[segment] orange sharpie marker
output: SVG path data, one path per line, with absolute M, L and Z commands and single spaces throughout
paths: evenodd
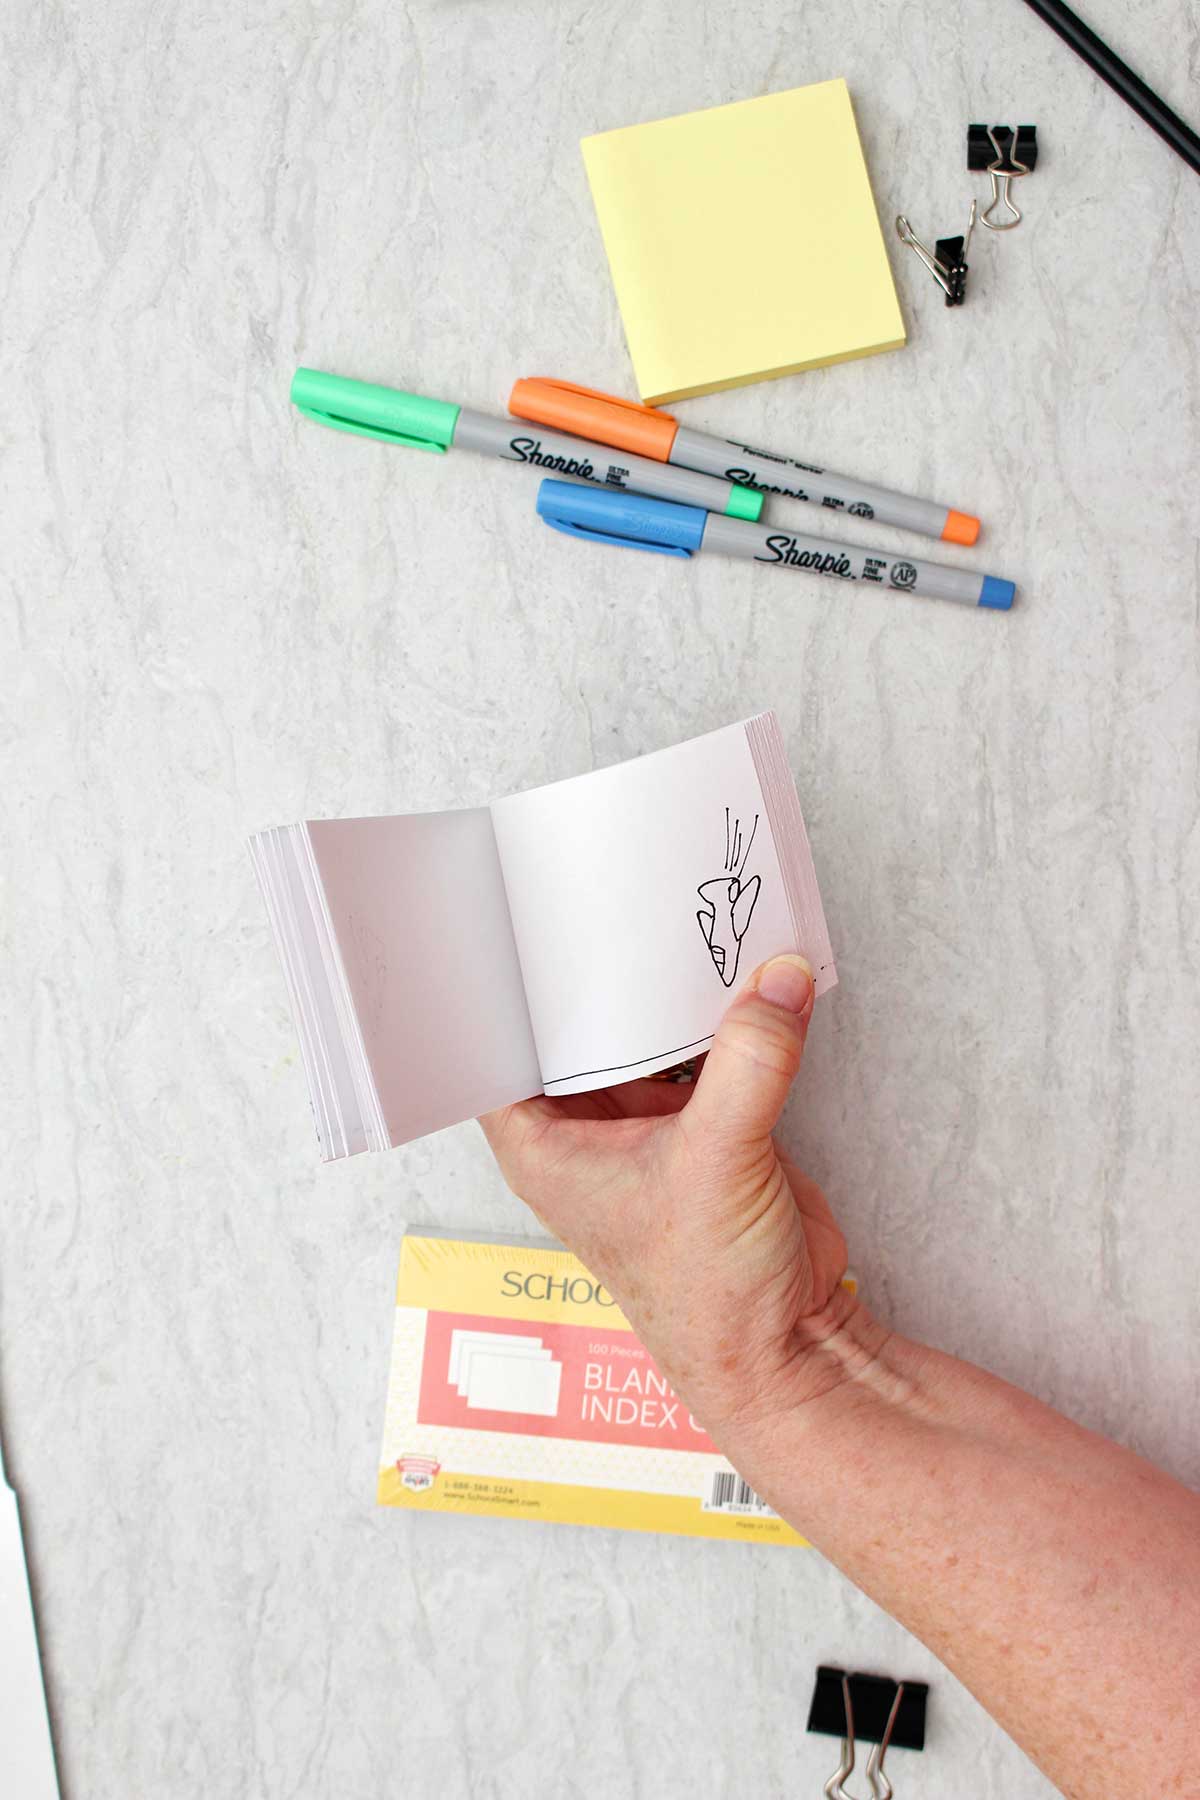
M 508 405 L 512 415 L 638 456 L 709 474 L 768 495 L 775 494 L 899 527 L 961 545 L 974 545 L 980 529 L 979 519 L 939 503 L 901 494 L 802 462 L 688 428 L 662 410 L 551 378 L 522 378 L 514 384 Z

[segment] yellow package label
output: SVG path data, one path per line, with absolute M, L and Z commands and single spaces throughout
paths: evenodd
M 378 1490 L 379 1504 L 418 1510 L 503 1516 L 799 1546 L 805 1541 L 743 1482 L 670 1387 L 608 1293 L 570 1252 L 550 1243 L 427 1234 L 404 1237 L 397 1290 L 394 1340 Z

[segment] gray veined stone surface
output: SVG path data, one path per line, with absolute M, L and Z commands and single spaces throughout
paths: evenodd
M 294 818 L 465 804 L 664 745 L 772 704 L 780 713 L 804 801 L 841 969 L 785 1125 L 790 1146 L 829 1188 L 871 1300 L 898 1327 L 981 1361 L 1192 1478 L 1200 1475 L 1197 686 L 1200 184 L 1023 6 L 723 5 L 423 0 L 265 7 L 10 2 L 0 19 L 0 422 L 4 693 L 6 1178 L 0 1225 L 0 1393 L 11 1476 L 21 1492 L 67 1796 L 252 1800 L 437 1793 L 474 1800 L 815 1795 L 837 1752 L 802 1732 L 813 1669 L 822 1658 L 932 1679 L 930 1749 L 890 1760 L 898 1793 L 1034 1799 L 1050 1791 L 949 1675 L 814 1554 L 376 1512 L 373 1495 L 399 1237 L 405 1223 L 528 1230 L 471 1126 L 385 1156 L 319 1166 L 284 991 L 242 841 L 250 829 Z M 286 398 L 298 361 L 498 410 L 515 376 L 543 372 L 628 391 L 628 364 L 576 143 L 580 134 L 843 73 L 850 82 L 911 337 L 904 351 L 688 404 L 685 419 L 978 512 L 987 535 L 962 561 L 1018 581 L 1018 610 L 996 616 L 707 559 L 692 567 L 569 543 L 536 522 L 533 478 L 496 462 L 411 455 L 306 424 Z M 972 117 L 1037 122 L 1043 151 L 1013 235 L 974 239 L 968 305 L 954 312 L 889 227 L 902 210 L 925 239 L 962 228 L 972 191 L 962 132 Z M 1146 0 L 1138 64 L 1175 107 L 1195 115 L 1196 17 L 1184 0 Z M 1134 54 L 1118 0 L 1088 0 L 1092 25 Z

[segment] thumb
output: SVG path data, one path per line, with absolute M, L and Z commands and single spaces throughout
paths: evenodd
M 774 958 L 759 967 L 722 1019 L 691 1100 L 679 1116 L 689 1132 L 696 1127 L 734 1145 L 749 1147 L 768 1138 L 776 1124 L 801 1061 L 815 994 L 811 966 L 800 955 L 788 954 Z

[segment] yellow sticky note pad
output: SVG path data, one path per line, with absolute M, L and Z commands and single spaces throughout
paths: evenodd
M 681 116 L 590 136 L 581 144 L 641 398 L 661 404 L 901 346 L 905 332 L 846 84 L 838 79 Z

